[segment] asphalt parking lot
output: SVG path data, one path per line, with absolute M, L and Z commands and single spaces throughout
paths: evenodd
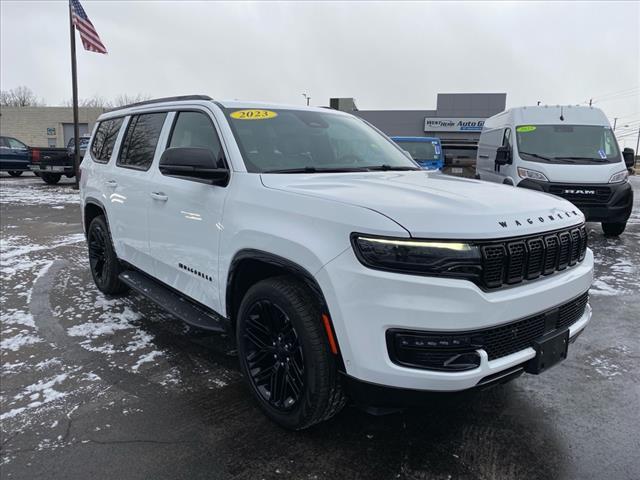
M 526 375 L 509 384 L 470 394 L 437 396 L 422 408 L 374 417 L 351 405 L 330 421 L 305 432 L 293 433 L 280 429 L 263 417 L 245 388 L 236 365 L 233 346 L 229 339 L 189 328 L 136 295 L 107 299 L 96 290 L 91 279 L 80 222 L 78 197 L 69 179 L 53 187 L 30 175 L 14 179 L 3 174 L 0 180 L 1 260 L 1 478 L 236 479 L 636 479 L 640 477 L 640 197 L 636 194 L 635 209 L 626 233 L 618 239 L 605 239 L 598 224 L 589 224 L 590 244 L 596 256 L 596 279 L 590 294 L 594 320 L 570 349 L 567 361 L 540 376 Z M 640 177 L 631 178 L 636 192 L 640 192 Z

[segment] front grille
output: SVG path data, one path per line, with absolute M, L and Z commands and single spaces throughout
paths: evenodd
M 558 318 L 556 324 L 556 328 L 561 328 L 568 327 L 580 318 L 584 312 L 588 299 L 588 294 L 586 293 L 581 296 L 559 307 Z
M 390 357 L 394 363 L 412 367 L 440 370 L 447 369 L 442 367 L 443 362 L 458 355 L 462 356 L 483 348 L 491 361 L 517 352 L 532 346 L 534 341 L 555 330 L 568 328 L 579 320 L 584 313 L 588 300 L 588 292 L 585 293 L 564 304 L 526 318 L 496 327 L 485 329 L 461 332 L 430 332 L 395 329 L 387 331 L 387 344 Z M 466 363 L 473 367 L 472 362 L 465 358 Z
M 572 202 L 573 203 L 581 205 L 588 204 L 606 204 L 609 200 L 612 193 L 610 187 L 604 186 L 592 186 L 586 185 L 582 186 L 574 185 L 551 185 L 548 193 L 559 196 Z
M 481 285 L 487 289 L 493 289 L 508 285 L 514 285 L 526 280 L 531 280 L 543 275 L 548 275 L 574 265 L 584 259 L 587 246 L 587 234 L 585 225 L 577 227 L 545 234 L 536 235 L 489 243 L 481 246 L 482 258 L 482 272 Z

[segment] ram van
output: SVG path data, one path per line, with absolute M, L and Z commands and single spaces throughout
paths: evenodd
M 607 118 L 600 109 L 586 106 L 538 106 L 511 108 L 486 120 L 478 144 L 476 168 L 476 178 L 483 180 L 526 188 L 559 196 L 576 205 L 590 222 L 600 222 L 606 236 L 618 236 L 624 231 L 633 206 L 633 192 L 628 180 L 628 168 L 632 165 L 633 155 L 623 156 Z

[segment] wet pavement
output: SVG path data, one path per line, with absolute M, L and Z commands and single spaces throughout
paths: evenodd
M 70 180 L 52 187 L 29 175 L 14 179 L 3 175 L 0 180 L 1 364 L 0 409 L 1 435 L 0 478 L 5 479 L 67 479 L 106 478 L 137 479 L 570 479 L 639 479 L 640 469 L 640 194 L 626 233 L 618 239 L 605 239 L 598 224 L 589 224 L 590 244 L 596 256 L 596 280 L 590 294 L 594 320 L 570 350 L 568 360 L 540 376 L 525 375 L 513 382 L 482 392 L 436 397 L 422 408 L 384 416 L 372 416 L 350 405 L 330 421 L 303 432 L 291 433 L 272 424 L 259 412 L 241 378 L 230 340 L 191 329 L 136 295 L 105 299 L 92 284 L 80 222 L 78 197 Z M 631 178 L 636 192 L 640 191 L 640 178 Z

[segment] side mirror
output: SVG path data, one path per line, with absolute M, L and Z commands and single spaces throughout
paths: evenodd
M 226 168 L 218 168 L 218 163 L 212 151 L 206 148 L 186 147 L 179 147 L 166 149 L 160 158 L 159 169 L 162 174 L 169 176 L 177 177 L 208 184 L 226 186 L 229 179 L 229 170 Z
M 622 153 L 626 167 L 630 168 L 634 167 L 635 163 L 635 153 L 633 149 L 631 148 L 625 148 Z
M 504 165 L 512 163 L 511 151 L 510 147 L 506 146 L 501 146 L 497 148 L 495 160 L 496 165 Z

